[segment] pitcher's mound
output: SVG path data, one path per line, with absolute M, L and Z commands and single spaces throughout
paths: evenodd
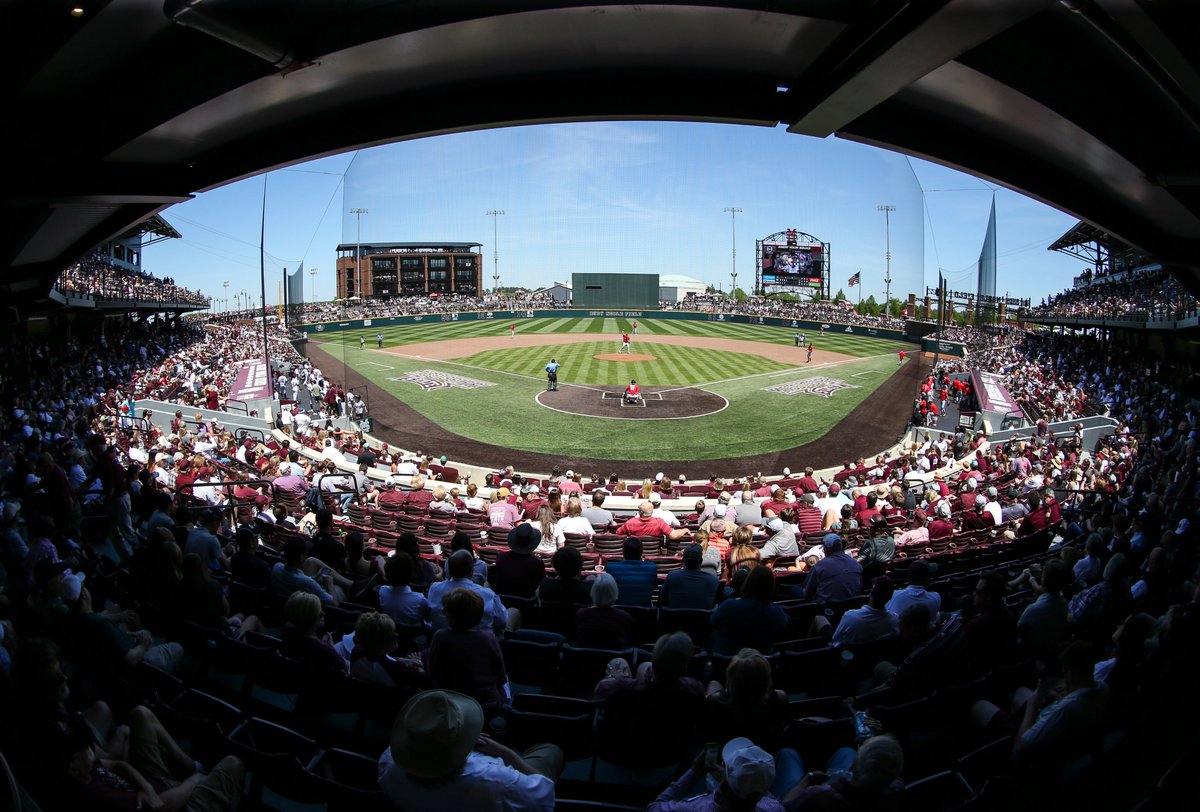
M 656 356 L 648 354 L 636 353 L 605 353 L 593 355 L 593 358 L 597 360 L 623 362 L 621 361 L 639 362 L 656 360 Z

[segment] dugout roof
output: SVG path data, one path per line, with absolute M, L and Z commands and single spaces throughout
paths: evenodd
M 739 0 L 642 3 L 515 0 L 501 4 L 448 0 L 166 0 L 20 0 L 0 5 L 0 29 L 10 32 L 0 58 L 5 127 L 0 130 L 7 170 L 0 188 L 0 284 L 24 316 L 44 298 L 59 270 L 97 244 L 196 192 L 308 158 L 423 135 L 515 124 L 578 120 L 651 118 L 784 126 L 795 135 L 843 137 L 938 161 L 1051 203 L 1182 270 L 1181 277 L 1200 290 L 1200 48 L 1200 4 L 1187 0 Z

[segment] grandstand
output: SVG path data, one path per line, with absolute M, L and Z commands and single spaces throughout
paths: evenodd
M 1197 102 L 1189 40 L 1195 11 L 1169 4 L 999 4 L 974 18 L 958 4 L 837 10 L 837 20 L 748 6 L 574 8 L 520 3 L 505 14 L 417 2 L 399 22 L 386 4 L 347 20 L 321 4 L 297 4 L 285 28 L 246 6 L 172 2 L 113 38 L 115 4 L 33 4 L 11 13 L 10 108 L 38 112 L 6 133 L 12 166 L 0 243 L 10 297 L 0 369 L 3 508 L 0 765 L 13 808 L 430 809 L 463 799 L 463 765 L 493 771 L 533 809 L 666 808 L 705 785 L 710 756 L 725 759 L 713 804 L 776 809 L 770 777 L 789 811 L 855 798 L 860 808 L 1174 810 L 1193 805 L 1200 626 L 1196 371 L 1197 211 L 1186 171 L 1196 140 L 1184 126 Z M 982 370 L 999 377 L 1029 423 L 1006 433 L 979 425 L 915 426 L 901 442 L 828 470 L 724 470 L 683 482 L 649 464 L 642 482 L 577 470 L 520 471 L 444 457 L 436 447 L 397 449 L 361 430 L 371 396 L 306 360 L 297 336 L 257 313 L 179 319 L 207 300 L 100 246 L 187 193 L 296 158 L 427 130 L 616 114 L 700 117 L 847 135 L 955 162 L 1057 202 L 1146 254 L 1147 265 L 1092 268 L 1091 278 L 995 333 L 965 327 L 941 333 L 968 351 L 929 372 L 927 396 Z M 879 331 L 905 326 L 835 306 L 693 296 L 686 306 L 717 316 L 806 319 Z M 311 306 L 311 322 L 403 314 L 453 316 L 499 308 L 499 299 L 463 294 Z M 412 717 L 440 701 L 462 724 L 431 746 Z M 270 415 L 240 408 L 231 388 L 256 375 L 270 394 Z M 1112 88 L 1127 87 L 1137 114 L 1112 116 Z M 421 117 L 371 114 L 407 102 Z M 115 116 L 133 86 L 145 105 Z M 980 393 L 957 389 L 964 412 Z

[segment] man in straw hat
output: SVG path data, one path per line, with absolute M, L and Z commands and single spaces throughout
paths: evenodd
M 407 812 L 462 810 L 503 810 L 514 809 L 550 812 L 554 809 L 555 782 L 563 766 L 563 752 L 553 744 L 538 744 L 520 754 L 482 734 L 485 716 L 477 700 L 452 691 L 426 691 L 408 700 L 395 719 L 390 746 L 379 758 L 379 784 L 386 797 Z

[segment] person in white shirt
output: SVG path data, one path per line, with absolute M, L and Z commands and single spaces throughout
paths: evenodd
M 661 519 L 666 523 L 673 528 L 677 528 L 681 526 L 679 521 L 672 511 L 661 507 L 661 495 L 656 492 L 650 495 L 649 500 L 653 506 L 652 517 L 656 517 Z
M 568 533 L 584 535 L 590 537 L 595 534 L 595 530 L 589 521 L 582 516 L 582 503 L 577 497 L 572 497 L 567 501 L 566 516 L 557 523 L 557 529 L 564 534 Z

